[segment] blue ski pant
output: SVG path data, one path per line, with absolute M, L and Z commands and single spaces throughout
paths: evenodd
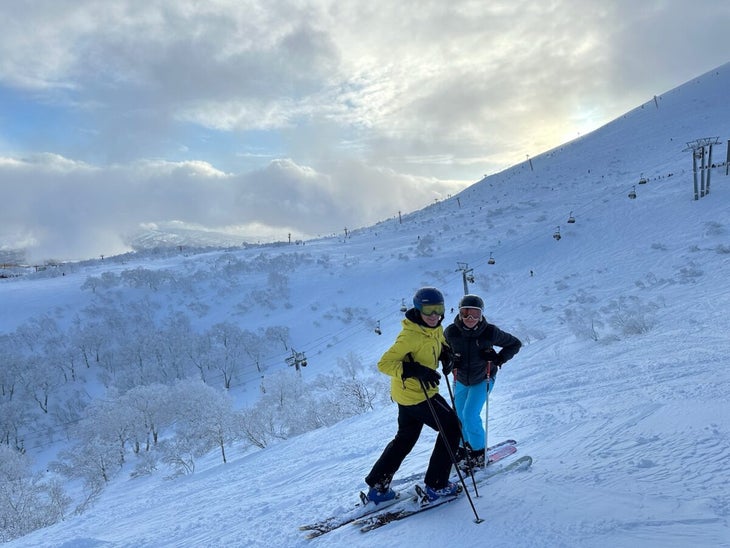
M 473 450 L 480 450 L 485 448 L 485 432 L 481 416 L 481 410 L 485 405 L 488 393 L 490 393 L 494 385 L 494 379 L 486 380 L 478 384 L 468 386 L 456 381 L 454 383 L 454 399 L 455 409 L 462 425 L 462 432 L 465 440 Z

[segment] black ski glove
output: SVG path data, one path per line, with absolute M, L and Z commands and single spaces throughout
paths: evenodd
M 486 361 L 491 361 L 493 366 L 497 367 L 501 367 L 503 365 L 504 361 L 498 353 L 492 348 L 480 351 L 480 357 Z
M 443 345 L 441 352 L 439 356 L 439 360 L 441 364 L 444 375 L 449 375 L 453 369 L 453 357 L 451 352 L 449 348 Z
M 423 382 L 427 388 L 435 388 L 438 386 L 440 378 L 440 374 L 435 370 L 414 361 L 403 361 L 403 369 L 402 378 L 415 378 Z
M 461 362 L 461 355 L 457 353 L 451 353 L 449 362 L 442 362 L 442 368 L 444 375 L 450 375 L 454 369 L 459 369 Z

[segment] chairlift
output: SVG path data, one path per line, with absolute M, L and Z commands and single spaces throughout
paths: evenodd
M 571 210 L 567 223 L 572 224 L 576 222 Z
M 492 252 L 490 252 L 490 256 L 488 260 L 488 264 L 490 265 L 494 265 L 495 264 L 495 260 L 492 256 Z
M 376 334 L 381 335 L 382 333 L 380 326 L 380 320 L 377 320 L 376 326 L 374 330 Z
M 296 369 L 299 370 L 299 367 L 307 367 L 307 361 L 304 352 L 297 352 L 292 349 L 292 355 L 285 359 L 287 365 L 291 366 L 295 366 Z
M 473 275 L 469 274 L 470 275 L 466 276 L 466 280 L 470 283 L 474 283 L 475 281 L 475 279 Z
M 645 184 L 647 183 L 647 179 L 643 176 L 639 179 L 638 184 Z
M 407 307 L 405 303 L 405 299 L 402 299 L 402 303 L 400 309 L 400 311 L 404 313 L 407 311 Z
M 559 241 L 561 239 L 560 228 L 561 227 L 557 226 L 556 231 L 553 235 L 553 238 L 557 241 Z
M 633 199 L 634 199 L 638 196 L 637 195 L 635 191 L 635 187 L 636 186 L 632 187 L 632 191 L 629 192 L 628 197 L 628 198 Z

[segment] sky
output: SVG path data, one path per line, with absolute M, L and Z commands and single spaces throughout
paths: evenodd
M 265 385 L 274 374 L 305 384 L 308 403 L 322 390 L 322 375 L 338 374 L 337 360 L 355 355 L 380 396 L 373 411 L 254 450 L 238 442 L 227 448 L 228 464 L 222 464 L 218 450 L 197 460 L 194 473 L 171 480 L 164 465 L 150 475 L 132 478 L 133 457 L 85 512 L 6 544 L 10 548 L 232 547 L 356 547 L 377 544 L 479 546 L 526 548 L 713 548 L 730 546 L 730 400 L 730 338 L 730 242 L 730 186 L 725 163 L 730 117 L 728 65 L 658 97 L 656 104 L 636 106 L 608 126 L 536 160 L 533 169 L 520 165 L 471 186 L 458 195 L 395 220 L 353 231 L 348 238 L 330 237 L 295 246 L 271 246 L 200 253 L 141 254 L 72 264 L 0 280 L 0 332 L 11 332 L 32 318 L 52 317 L 61 327 L 101 308 L 122 311 L 144 303 L 164 314 L 183 314 L 201 330 L 224 318 L 246 330 L 286 324 L 291 330 L 290 345 L 305 353 L 309 364 L 299 375 L 285 363 L 283 350 L 263 359 Z M 421 285 L 436 285 L 444 292 L 447 308 L 456 306 L 465 289 L 484 296 L 486 318 L 522 339 L 522 350 L 501 369 L 489 401 L 489 440 L 517 439 L 518 456 L 531 455 L 531 470 L 495 478 L 470 494 L 483 523 L 477 525 L 466 498 L 364 535 L 353 525 L 308 542 L 298 527 L 352 506 L 366 474 L 396 430 L 396 408 L 387 397 L 387 378 L 377 372 L 376 363 L 401 329 L 401 307 Z M 709 193 L 694 200 L 691 155 L 685 143 L 717 135 Z M 119 284 L 92 292 L 81 288 L 90 277 L 110 278 L 142 269 L 170 273 L 175 282 L 155 289 Z M 394 479 L 422 478 L 435 436 L 426 430 Z M 276 265 L 288 264 L 279 274 L 286 282 L 274 301 L 257 306 L 268 282 L 255 265 Z M 40 435 L 26 439 L 28 453 L 42 470 L 59 446 Z M 260 397 L 258 378 L 237 379 L 230 394 L 241 407 Z M 459 265 L 470 266 L 474 277 L 466 289 Z M 61 428 L 44 428 L 56 441 L 65 439 Z M 442 379 L 440 390 L 448 400 L 448 388 Z M 82 373 L 93 386 L 93 371 Z
M 704 0 L 700 8 L 678 0 L 587 2 L 581 0 L 531 1 L 366 1 L 298 0 L 277 2 L 125 0 L 43 0 L 0 3 L 0 218 L 0 250 L 25 249 L 27 261 L 83 259 L 128 251 L 140 234 L 197 230 L 233 243 L 282 241 L 334 234 L 413 211 L 458 192 L 478 180 L 583 135 L 644 102 L 728 61 L 730 6 L 722 0 Z

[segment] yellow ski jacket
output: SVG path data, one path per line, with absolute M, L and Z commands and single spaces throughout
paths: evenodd
M 438 359 L 442 349 L 446 344 L 441 324 L 433 328 L 424 326 L 408 319 L 409 313 L 402 322 L 402 330 L 397 337 L 394 343 L 382 356 L 377 365 L 379 370 L 391 377 L 391 398 L 397 403 L 403 405 L 415 405 L 426 400 L 419 380 L 414 378 L 402 379 L 403 367 L 403 361 L 408 361 L 408 353 L 412 355 L 414 361 L 435 370 L 438 368 Z M 428 398 L 438 393 L 438 388 L 427 388 Z

